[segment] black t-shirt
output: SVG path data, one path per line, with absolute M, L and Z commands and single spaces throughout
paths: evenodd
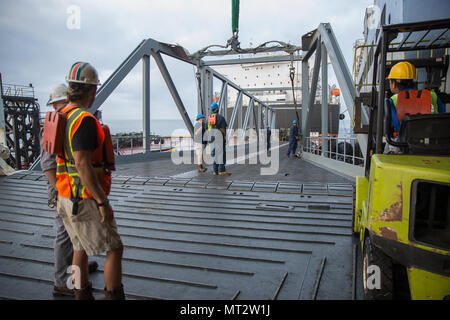
M 222 138 L 223 136 L 223 132 L 221 131 L 226 131 L 228 125 L 225 119 L 222 115 L 218 114 L 216 114 L 216 123 L 214 127 L 214 128 L 219 130 L 222 134 Z M 210 143 L 214 143 L 215 142 L 215 138 L 216 137 L 212 136 L 210 138 Z M 225 139 L 223 139 L 223 143 L 225 144 Z
M 83 150 L 94 151 L 98 146 L 97 127 L 96 120 L 91 117 L 85 117 L 82 121 L 78 129 L 75 133 L 72 140 L 72 147 L 74 151 L 79 151 Z
M 227 129 L 228 126 L 226 121 L 224 117 L 222 115 L 218 114 L 217 115 L 216 122 L 216 126 L 214 126 L 218 129 Z

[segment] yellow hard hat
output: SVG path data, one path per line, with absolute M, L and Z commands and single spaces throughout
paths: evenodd
M 404 61 L 405 62 L 400 62 L 396 64 L 392 67 L 388 76 L 386 79 L 397 79 L 401 80 L 405 79 L 409 79 L 411 80 L 416 79 L 416 69 L 411 63 Z

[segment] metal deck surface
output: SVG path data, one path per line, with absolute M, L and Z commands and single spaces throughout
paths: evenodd
M 352 299 L 355 287 L 353 271 L 354 240 L 351 234 L 352 184 L 331 184 L 221 180 L 200 181 L 193 179 L 176 179 L 168 177 L 134 177 L 114 176 L 112 190 L 110 197 L 121 236 L 125 246 L 123 264 L 123 282 L 128 299 L 320 299 Z M 19 172 L 9 177 L 0 178 L 0 297 L 23 299 L 52 299 L 53 267 L 54 212 L 47 205 L 45 176 L 39 172 Z M 90 276 L 97 293 L 104 287 L 102 270 L 105 258 L 101 255 L 93 258 L 99 262 L 101 270 Z
M 233 157 L 233 152 L 227 156 L 227 162 L 226 169 L 233 175 L 228 179 L 268 182 L 281 182 L 279 181 L 297 183 L 321 183 L 325 184 L 332 183 L 354 184 L 354 178 L 345 177 L 334 172 L 319 167 L 307 161 L 293 157 L 289 158 L 286 157 L 287 145 L 282 145 L 279 149 L 277 159 L 279 163 L 277 172 L 272 175 L 261 175 L 261 168 L 266 166 L 259 164 L 250 163 L 247 152 L 245 161 L 241 163 L 236 163 L 236 151 Z M 212 173 L 212 166 L 208 166 L 208 170 L 204 173 L 198 173 L 196 164 L 182 164 L 174 165 L 171 159 L 171 153 L 153 153 L 143 155 L 137 155 L 125 158 L 117 157 L 118 163 L 116 164 L 117 172 L 126 176 L 165 176 L 194 179 L 207 182 L 213 178 Z M 215 177 L 220 181 L 223 177 Z

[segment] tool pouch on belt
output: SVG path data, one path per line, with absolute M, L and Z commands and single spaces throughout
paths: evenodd
M 79 198 L 71 198 L 71 200 L 73 204 L 72 211 L 72 215 L 74 216 L 78 214 L 78 204 L 81 199 Z

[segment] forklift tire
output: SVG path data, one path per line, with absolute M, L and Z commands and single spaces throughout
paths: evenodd
M 394 266 L 391 258 L 385 254 L 379 249 L 373 245 L 371 243 L 370 237 L 366 237 L 364 242 L 363 263 L 363 277 L 362 275 L 363 282 L 364 296 L 366 300 L 393 300 L 394 284 Z M 370 268 L 373 270 L 369 270 L 370 266 L 375 266 L 379 268 Z
M 409 285 L 407 273 L 406 268 L 403 266 L 398 264 L 394 264 L 393 275 L 394 273 L 394 299 L 397 300 L 411 300 L 410 288 Z

